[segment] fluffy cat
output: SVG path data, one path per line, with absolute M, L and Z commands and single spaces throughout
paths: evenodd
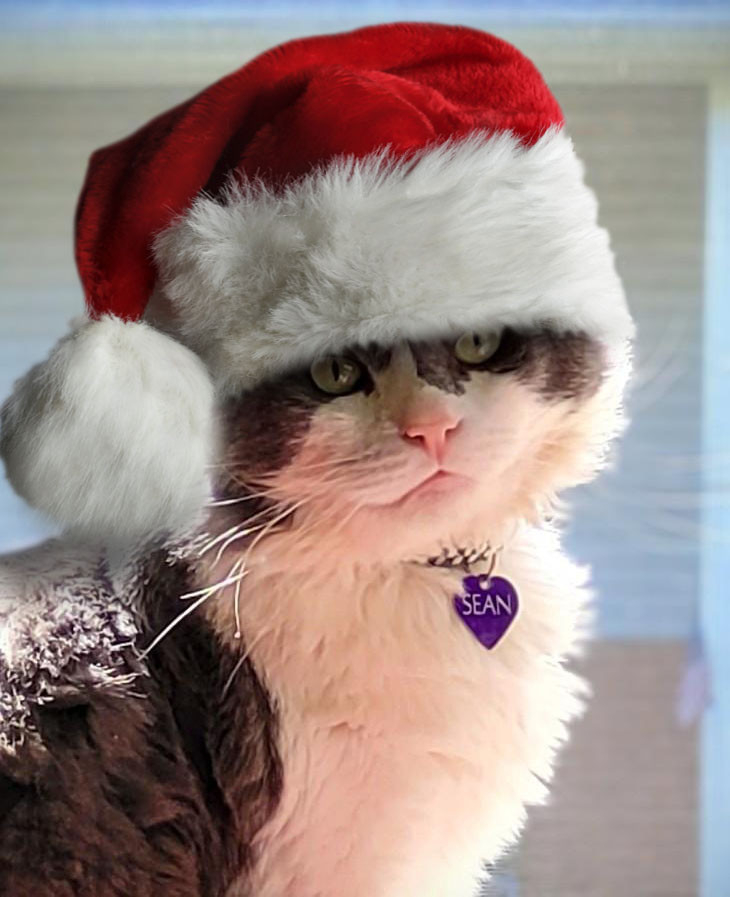
M 580 644 L 586 618 L 586 571 L 564 558 L 551 516 L 558 491 L 592 477 L 620 423 L 616 410 L 628 359 L 581 333 L 504 329 L 384 345 L 355 346 L 230 396 L 219 408 L 223 440 L 215 470 L 215 499 L 203 526 L 172 543 L 155 544 L 122 561 L 88 548 L 55 543 L 4 561 L 3 594 L 28 599 L 6 610 L 0 668 L 0 693 L 26 705 L 24 739 L 17 738 L 18 714 L 6 713 L 0 752 L 0 881 L 4 895 L 169 895 L 173 897 L 468 897 L 475 892 L 484 862 L 493 860 L 519 833 L 527 805 L 541 801 L 566 724 L 581 707 L 582 682 L 563 665 Z M 487 651 L 453 609 L 463 576 L 456 550 L 474 551 L 473 572 L 496 572 L 515 583 L 521 611 L 498 645 Z M 38 619 L 44 620 L 46 642 L 67 655 L 50 660 L 38 651 Z M 454 555 L 453 567 L 433 562 Z
M 75 250 L 89 315 L 19 382 L 3 408 L 0 453 L 13 488 L 64 527 L 63 539 L 2 561 L 0 584 L 0 892 L 16 897 L 470 897 L 482 871 L 518 834 L 528 805 L 543 799 L 557 749 L 581 703 L 582 683 L 564 666 L 586 631 L 587 573 L 561 555 L 557 494 L 593 476 L 618 430 L 633 324 L 609 244 L 558 103 L 531 62 L 500 38 L 461 26 L 397 23 L 293 41 L 267 52 L 92 157 L 77 211 Z

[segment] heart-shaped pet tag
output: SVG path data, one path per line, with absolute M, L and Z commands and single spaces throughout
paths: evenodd
M 460 618 L 485 648 L 490 649 L 495 647 L 505 634 L 515 619 L 519 608 L 519 601 L 516 589 L 510 581 L 500 576 L 476 575 L 468 575 L 462 579 L 462 593 L 454 596 L 454 607 Z

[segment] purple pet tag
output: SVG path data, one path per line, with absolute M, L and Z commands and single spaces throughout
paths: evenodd
M 502 638 L 516 617 L 519 606 L 518 596 L 515 587 L 507 579 L 497 576 L 479 575 L 466 575 L 462 581 L 462 593 L 454 596 L 454 606 L 460 618 L 476 637 L 482 645 L 491 650 Z

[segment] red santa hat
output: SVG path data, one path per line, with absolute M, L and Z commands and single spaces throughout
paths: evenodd
M 268 52 L 91 158 L 77 212 L 76 255 L 90 315 L 20 382 L 4 407 L 0 443 L 10 481 L 21 494 L 71 528 L 106 538 L 136 538 L 186 525 L 205 504 L 208 467 L 215 455 L 214 406 L 217 400 L 322 354 L 358 343 L 458 334 L 471 328 L 549 326 L 583 331 L 611 346 L 621 346 L 633 330 L 606 233 L 596 222 L 596 203 L 564 126 L 561 110 L 533 64 L 513 47 L 492 35 L 461 27 L 405 23 L 293 41 Z

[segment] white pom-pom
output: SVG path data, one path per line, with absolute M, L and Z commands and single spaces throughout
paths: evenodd
M 46 361 L 35 366 L 18 382 L 1 411 L 0 448 L 10 483 L 21 496 L 78 536 L 113 543 L 130 542 L 189 527 L 204 506 L 209 492 L 209 467 L 215 447 L 213 386 L 202 360 L 181 344 L 146 324 L 129 322 L 109 316 L 93 322 L 87 321 L 59 342 Z

